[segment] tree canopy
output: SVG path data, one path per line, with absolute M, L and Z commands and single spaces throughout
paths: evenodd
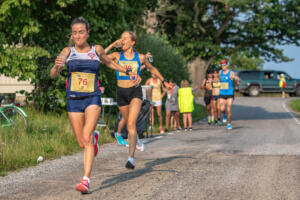
M 70 25 L 72 20 L 77 17 L 81 16 L 87 19 L 91 26 L 91 32 L 88 41 L 91 44 L 100 44 L 105 47 L 114 40 L 118 39 L 123 31 L 127 29 L 131 30 L 143 25 L 143 19 L 146 15 L 147 11 L 155 8 L 157 0 L 71 0 L 2 0 L 0 4 L 0 73 L 12 77 L 16 77 L 20 80 L 31 80 L 35 86 L 35 90 L 28 96 L 28 100 L 33 100 L 37 108 L 44 110 L 58 108 L 64 105 L 65 101 L 57 101 L 65 98 L 65 86 L 66 71 L 62 72 L 60 77 L 52 81 L 49 76 L 49 71 L 53 64 L 55 58 L 64 47 L 68 45 L 70 34 Z M 104 86 L 110 87 L 110 77 L 112 72 L 108 73 L 100 73 L 100 79 Z M 102 68 L 102 72 L 107 70 Z
M 278 45 L 286 45 L 290 44 L 299 45 L 300 33 L 299 34 L 300 26 L 300 8 L 300 1 L 296 0 L 229 0 L 166 0 L 157 11 L 158 21 L 158 29 L 162 35 L 166 35 L 167 39 L 174 45 L 179 48 L 188 61 L 198 58 L 205 62 L 200 66 L 205 71 L 210 64 L 216 59 L 228 57 L 239 52 L 247 51 L 247 55 L 251 57 L 257 58 L 261 57 L 269 61 L 271 60 L 276 62 L 289 61 L 290 59 L 283 55 L 283 51 L 278 49 Z

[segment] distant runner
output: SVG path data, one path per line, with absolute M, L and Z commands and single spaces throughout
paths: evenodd
M 227 129 L 230 130 L 232 129 L 231 121 L 232 117 L 232 106 L 234 98 L 234 88 L 233 83 L 234 79 L 238 84 L 240 79 L 236 76 L 235 76 L 234 72 L 228 69 L 228 65 L 226 60 L 221 60 L 220 63 L 222 67 L 222 69 L 219 73 L 220 77 L 220 81 L 221 85 L 220 90 L 220 96 L 219 94 L 220 100 L 220 107 L 221 111 L 223 114 L 223 123 L 227 123 Z M 226 104 L 227 106 L 226 112 L 225 110 Z M 227 110 L 227 115 L 226 113 Z
M 212 95 L 213 95 L 211 104 L 212 106 L 212 108 L 213 116 L 215 120 L 215 124 L 220 125 L 222 124 L 220 118 L 220 100 L 219 96 L 220 92 L 220 88 L 221 84 L 220 83 L 219 74 L 217 70 L 214 70 L 213 73 L 212 91 Z
M 215 122 L 214 121 L 212 109 L 211 105 L 212 97 L 212 89 L 213 75 L 211 71 L 208 71 L 205 80 L 204 78 L 201 85 L 201 89 L 204 89 L 205 93 L 204 94 L 204 100 L 206 107 L 206 113 L 208 117 L 208 124 L 210 125 Z

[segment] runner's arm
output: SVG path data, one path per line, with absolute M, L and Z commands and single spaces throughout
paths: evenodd
M 104 50 L 100 45 L 96 45 L 95 48 L 96 52 L 104 64 L 112 69 L 117 70 L 117 71 L 126 73 L 126 69 L 120 65 L 113 61 L 113 59 L 115 60 L 115 56 L 114 55 L 118 53 L 116 52 L 114 53 L 109 56 L 107 56 Z M 131 80 L 136 83 L 140 83 L 141 81 L 141 79 L 139 75 L 135 74 L 131 71 L 127 73 L 129 74 Z M 111 57 L 113 57 L 113 58 L 112 60 Z
M 122 43 L 121 39 L 119 39 L 117 40 L 111 44 L 107 47 L 106 47 L 104 51 L 105 51 L 105 55 L 106 54 L 113 48 L 119 47 L 123 44 Z
M 171 88 L 170 87 L 169 83 L 164 81 L 165 80 L 158 70 L 154 66 L 149 63 L 145 55 L 141 54 L 139 54 L 139 59 L 140 57 L 141 64 L 145 64 L 145 66 L 149 69 L 150 73 L 152 73 L 156 75 L 164 84 L 167 88 Z
M 57 56 L 56 60 L 55 58 L 55 62 L 53 66 L 50 71 L 50 77 L 52 78 L 56 78 L 63 68 L 66 61 L 63 61 L 60 56 Z M 69 56 L 71 49 L 71 47 L 65 47 L 61 52 L 59 55 L 61 55 L 61 54 L 67 57 Z

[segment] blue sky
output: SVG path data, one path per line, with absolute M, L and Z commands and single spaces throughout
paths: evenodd
M 282 70 L 286 72 L 293 78 L 299 78 L 300 80 L 300 47 L 295 47 L 297 46 L 289 45 L 291 46 L 286 46 L 278 47 L 284 49 L 284 55 L 285 55 L 290 58 L 292 58 L 295 60 L 291 62 L 279 63 L 269 62 L 265 62 L 263 69 Z

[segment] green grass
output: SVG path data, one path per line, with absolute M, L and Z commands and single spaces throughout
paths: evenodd
M 294 111 L 299 112 L 300 112 L 300 99 L 294 99 L 290 101 L 289 104 L 289 105 Z
M 0 176 L 5 175 L 9 171 L 15 170 L 26 167 L 37 165 L 37 158 L 42 155 L 46 160 L 58 158 L 64 155 L 70 155 L 80 151 L 79 147 L 73 133 L 66 112 L 60 115 L 55 113 L 48 113 L 46 114 L 37 112 L 33 109 L 28 107 L 24 109 L 28 116 L 29 125 L 27 130 L 23 128 L 0 128 Z M 107 129 L 102 129 L 100 137 L 100 144 L 111 142 L 114 140 Z

